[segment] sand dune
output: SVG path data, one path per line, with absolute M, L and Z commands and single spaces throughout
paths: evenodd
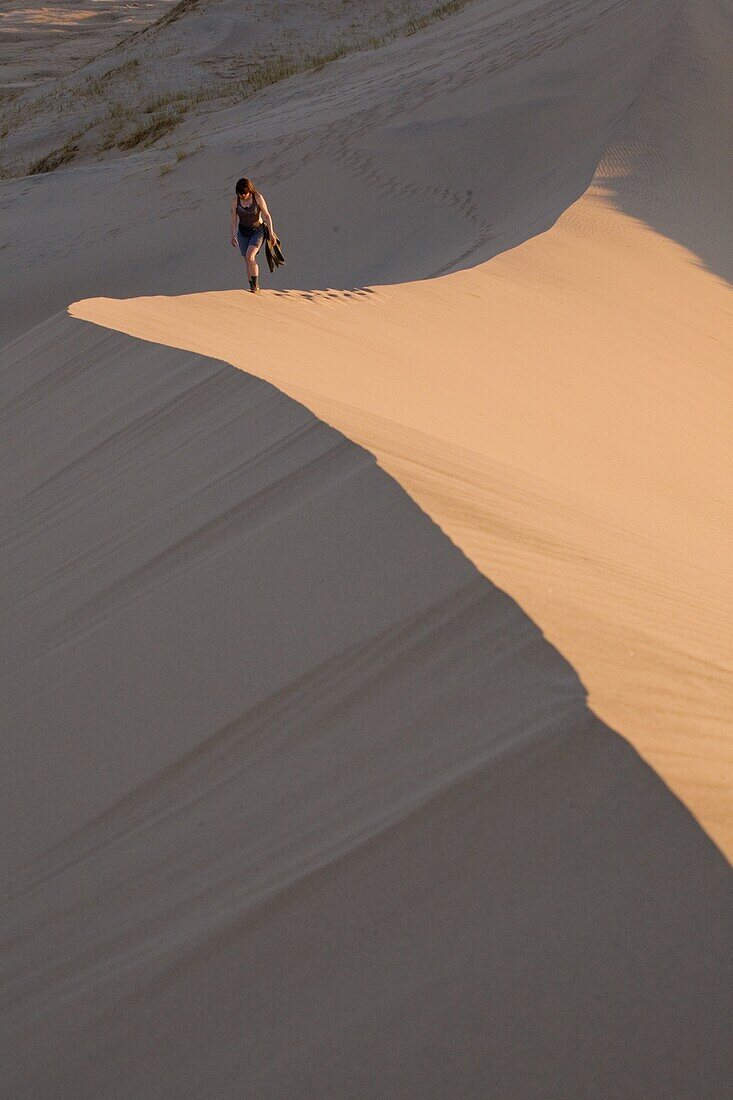
M 18 93 L 25 89 L 63 76 L 82 65 L 95 55 L 114 46 L 119 40 L 144 27 L 173 5 L 176 0 L 137 0 L 133 3 L 120 4 L 114 0 L 92 0 L 88 3 L 78 3 L 74 0 L 56 0 L 50 3 L 44 0 L 0 0 L 0 40 L 3 50 L 2 74 L 0 78 L 0 94 Z
M 421 32 L 272 86 L 247 103 L 183 120 L 174 145 L 0 184 L 5 224 L 0 408 L 2 661 L 0 1051 L 3 1093 L 15 1097 L 473 1097 L 724 1098 L 731 1074 L 725 1034 L 730 986 L 730 868 L 698 824 L 727 852 L 733 850 L 730 786 L 729 353 L 724 340 L 729 255 L 720 240 L 728 165 L 720 141 L 729 6 L 640 0 L 477 0 Z M 243 266 L 227 243 L 230 183 L 245 170 L 263 183 L 289 262 L 260 298 L 242 292 Z
M 16 1097 L 238 1097 L 302 1097 L 496 1095 L 511 1097 L 726 1095 L 724 1060 L 727 866 L 680 804 L 626 744 L 589 713 L 578 677 L 512 600 L 479 574 L 369 456 L 272 388 L 220 364 L 61 317 L 45 322 L 2 354 L 2 413 L 27 443 L 4 485 L 2 599 L 13 642 L 4 662 L 5 711 L 3 829 L 4 876 L 1 1028 L 4 1093 Z
M 130 148 L 168 148 L 185 122 L 208 116 L 215 107 L 236 103 L 239 109 L 257 90 L 293 73 L 315 71 L 342 55 L 373 48 L 409 34 L 466 6 L 472 0 L 303 0 L 290 4 L 259 0 L 153 0 L 140 11 L 114 4 L 102 8 L 99 0 L 66 1 L 66 8 L 29 9 L 4 15 L 0 1 L 0 36 L 4 29 L 15 51 L 23 50 L 15 65 L 6 64 L 5 80 L 12 82 L 20 70 L 27 76 L 34 56 L 53 67 L 38 74 L 28 90 L 17 89 L 10 103 L 0 107 L 1 158 L 0 175 L 20 176 L 53 169 L 56 165 L 114 159 Z M 125 26 L 127 34 L 113 46 Z
M 1 209 L 8 228 L 7 271 L 13 273 L 13 309 L 0 319 L 0 340 L 11 339 L 78 298 L 219 290 L 242 286 L 241 262 L 229 246 L 229 201 L 234 180 L 244 172 L 259 180 L 276 214 L 276 226 L 288 247 L 288 262 L 278 286 L 303 289 L 383 284 L 414 280 L 478 264 L 545 229 L 585 190 L 614 132 L 647 81 L 656 57 L 673 28 L 668 4 L 659 0 L 607 3 L 476 0 L 457 15 L 377 50 L 344 58 L 318 73 L 309 72 L 265 89 L 254 102 L 214 112 L 181 127 L 170 150 L 150 149 L 110 163 L 86 165 L 0 184 Z
M 81 303 L 71 312 L 132 334 L 220 358 L 271 380 L 371 451 L 484 572 L 512 593 L 578 670 L 598 715 L 634 742 L 728 852 L 733 851 L 733 754 L 729 734 L 733 709 L 731 636 L 731 467 L 728 434 L 730 344 L 723 341 L 721 319 L 730 313 L 729 292 L 714 272 L 725 267 L 722 246 L 705 248 L 702 212 L 686 212 L 685 185 L 703 181 L 697 192 L 714 226 L 722 191 L 715 139 L 716 103 L 725 101 L 724 31 L 712 6 L 704 28 L 698 11 L 695 35 L 680 22 L 647 76 L 646 88 L 599 168 L 592 190 L 549 232 L 483 266 L 434 281 L 377 288 L 369 293 L 319 292 L 251 299 L 239 293 Z M 708 66 L 663 128 L 658 117 L 665 85 L 673 91 L 701 52 Z M 659 221 L 678 225 L 681 240 L 699 244 L 700 259 L 619 208 L 622 203 L 640 216 L 660 190 Z M 704 148 L 701 119 L 708 119 L 708 168 L 698 159 L 687 175 L 686 135 L 694 131 L 697 148 Z

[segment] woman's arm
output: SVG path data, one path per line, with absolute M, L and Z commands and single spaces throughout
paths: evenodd
M 234 196 L 231 201 L 231 242 L 232 246 L 237 247 L 237 214 L 236 210 L 237 200 Z
M 275 238 L 274 226 L 273 225 L 272 218 L 264 198 L 261 194 L 257 194 L 257 201 L 262 213 L 265 222 L 269 230 L 271 238 Z

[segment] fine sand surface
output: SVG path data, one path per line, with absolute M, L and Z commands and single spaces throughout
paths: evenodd
M 0 314 L 0 340 L 11 339 L 79 298 L 102 295 L 120 297 L 229 289 L 244 284 L 243 264 L 229 244 L 229 205 L 235 180 L 244 173 L 259 182 L 272 206 L 289 257 L 278 286 L 303 289 L 406 282 L 476 265 L 546 229 L 586 189 L 603 154 L 647 84 L 675 28 L 667 0 L 583 0 L 474 0 L 463 11 L 408 37 L 281 82 L 238 105 L 186 122 L 171 138 L 171 149 L 151 148 L 101 163 L 90 163 L 0 183 L 0 213 L 7 228 L 4 284 L 14 306 Z
M 729 260 L 714 232 L 725 190 L 715 139 L 725 99 L 724 22 L 714 4 L 704 19 L 681 21 L 671 32 L 585 197 L 549 232 L 485 265 L 433 280 L 359 290 L 250 295 L 239 292 L 75 304 L 73 314 L 135 335 L 220 358 L 271 380 L 371 451 L 480 569 L 512 594 L 579 671 L 596 713 L 635 744 L 727 852 L 733 851 L 733 750 L 729 733 L 733 702 L 730 411 L 730 294 L 722 278 Z M 388 167 L 395 176 L 411 169 L 403 156 Z M 495 207 L 510 210 L 512 195 L 495 196 Z
M 2 65 L 0 71 L 0 96 L 12 92 L 17 92 L 66 75 L 120 40 L 151 23 L 172 6 L 175 0 L 74 0 L 0 0 L 0 46 L 2 50 Z
M 0 411 L 24 447 L 2 440 L 3 564 L 0 595 L 11 630 L 2 664 L 4 705 L 2 835 L 3 882 L 0 1034 L 3 1094 L 15 1098 L 288 1098 L 500 1096 L 506 1100 L 726 1096 L 730 881 L 727 864 L 680 804 L 628 744 L 591 715 L 578 677 L 515 602 L 479 574 L 370 456 L 268 385 L 222 364 L 106 331 L 60 314 L 3 351 Z
M 4 612 L 0 762 L 0 1093 L 21 1100 L 232 1097 L 554 1100 L 723 1100 L 729 1089 L 731 874 L 721 851 L 733 852 L 731 781 L 730 261 L 724 230 L 731 164 L 723 136 L 732 9 L 724 0 L 475 0 L 414 33 L 279 82 L 232 106 L 196 109 L 160 142 L 0 183 L 3 226 L 0 327 L 0 602 Z M 262 183 L 288 260 L 258 298 L 243 291 L 245 268 L 228 241 L 231 185 L 243 173 Z M 167 26 L 210 61 L 217 29 L 213 2 Z
M 181 0 L 153 0 L 140 11 L 118 1 L 102 6 L 104 0 L 68 2 L 65 9 L 25 9 L 4 14 L 0 0 L 0 36 L 4 29 L 14 50 L 25 49 L 15 62 L 32 69 L 31 58 L 40 54 L 50 63 L 45 48 L 52 35 L 58 75 L 20 90 L 4 108 L 0 101 L 0 174 L 19 176 L 49 169 L 51 164 L 108 160 L 131 148 L 169 148 L 186 122 L 209 115 L 215 107 L 235 103 L 240 114 L 253 93 L 296 72 L 318 71 L 339 56 L 371 48 L 412 33 L 468 5 L 472 0 L 295 0 Z M 110 43 L 107 15 L 128 32 L 113 48 L 101 49 Z M 9 49 L 4 78 L 10 82 L 16 74 Z M 75 62 L 68 50 L 78 50 Z

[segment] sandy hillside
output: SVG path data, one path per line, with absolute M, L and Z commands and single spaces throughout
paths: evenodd
M 381 46 L 392 39 L 404 37 L 467 6 L 470 0 L 302 0 L 290 4 L 268 0 L 161 0 L 133 16 L 119 2 L 108 7 L 106 14 L 122 21 L 128 32 L 115 44 L 101 34 L 106 15 L 93 3 L 68 5 L 65 16 L 60 8 L 7 13 L 6 28 L 16 49 L 23 49 L 22 64 L 44 49 L 50 34 L 58 43 L 59 20 L 69 33 L 63 40 L 69 49 L 84 43 L 84 65 L 69 58 L 59 78 L 22 90 L 0 111 L 0 132 L 3 138 L 0 168 L 7 177 L 53 171 L 60 165 L 113 159 L 133 149 L 170 148 L 184 124 L 225 104 L 241 105 L 259 90 L 293 73 L 318 71 L 340 56 Z M 94 26 L 98 37 L 80 36 L 79 27 Z M 5 75 L 9 81 L 16 71 L 10 66 Z
M 434 281 L 379 287 L 367 295 L 339 291 L 265 296 L 255 302 L 240 294 L 77 304 L 73 313 L 137 335 L 216 356 L 270 379 L 369 449 L 485 573 L 512 593 L 578 669 L 597 713 L 636 744 L 726 850 L 733 850 L 731 783 L 731 469 L 728 439 L 730 343 L 724 339 L 731 298 L 722 278 L 728 260 L 710 228 L 720 214 L 725 172 L 715 140 L 727 94 L 721 54 L 728 24 L 713 4 L 705 18 L 680 19 L 669 32 L 588 193 L 552 230 L 489 264 Z M 688 140 L 698 155 L 689 162 Z M 408 170 L 400 159 L 392 172 Z
M 726 1095 L 727 916 L 731 899 L 729 868 L 687 812 L 628 745 L 590 714 L 579 678 L 514 601 L 481 576 L 370 456 L 269 385 L 211 360 L 134 339 L 60 314 L 4 349 L 0 365 L 0 414 L 23 445 L 2 434 L 0 599 L 9 628 L 2 662 L 3 736 L 0 1070 L 3 1094 L 14 1097 L 217 1098 L 468 1097 L 547 1098 Z
M 2 68 L 0 74 L 0 97 L 22 93 L 25 89 L 63 77 L 87 63 L 93 57 L 112 48 L 122 39 L 142 29 L 172 7 L 176 0 L 135 0 L 123 3 L 118 0 L 90 0 L 80 3 L 75 0 L 0 0 L 0 42 L 2 46 Z
M 282 1098 L 569 1100 L 723 1099 L 729 1093 L 730 869 L 720 851 L 732 852 L 730 646 L 729 255 L 724 244 L 730 6 L 717 0 L 476 0 L 416 31 L 268 86 L 235 105 L 190 111 L 160 144 L 105 152 L 1 184 L 0 488 L 3 734 L 0 740 L 0 1093 L 23 1100 Z M 244 265 L 228 243 L 231 184 L 244 172 L 262 183 L 288 262 L 258 298 L 243 292 Z M 210 51 L 216 27 L 192 4 L 188 49 Z
M 229 203 L 234 181 L 244 172 L 260 182 L 276 213 L 276 226 L 288 247 L 288 264 L 277 285 L 305 289 L 410 281 L 477 264 L 545 229 L 587 188 L 601 156 L 647 82 L 659 51 L 674 29 L 666 2 L 616 3 L 475 0 L 460 13 L 376 50 L 343 58 L 319 72 L 308 72 L 267 88 L 245 105 L 219 110 L 181 126 L 170 148 L 135 151 L 113 161 L 64 167 L 54 172 L 0 183 L 0 211 L 8 230 L 4 286 L 14 305 L 0 317 L 0 338 L 11 339 L 77 298 L 230 289 L 243 284 L 241 265 L 229 245 Z M 425 232 L 428 225 L 448 226 L 449 232 Z

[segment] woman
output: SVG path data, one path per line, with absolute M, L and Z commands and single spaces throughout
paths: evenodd
M 251 293 L 259 292 L 257 253 L 265 238 L 264 224 L 268 228 L 271 239 L 275 238 L 273 222 L 265 200 L 252 181 L 247 178 L 241 178 L 236 182 L 235 193 L 231 205 L 231 243 L 233 247 L 239 247 L 241 255 L 245 257 Z

